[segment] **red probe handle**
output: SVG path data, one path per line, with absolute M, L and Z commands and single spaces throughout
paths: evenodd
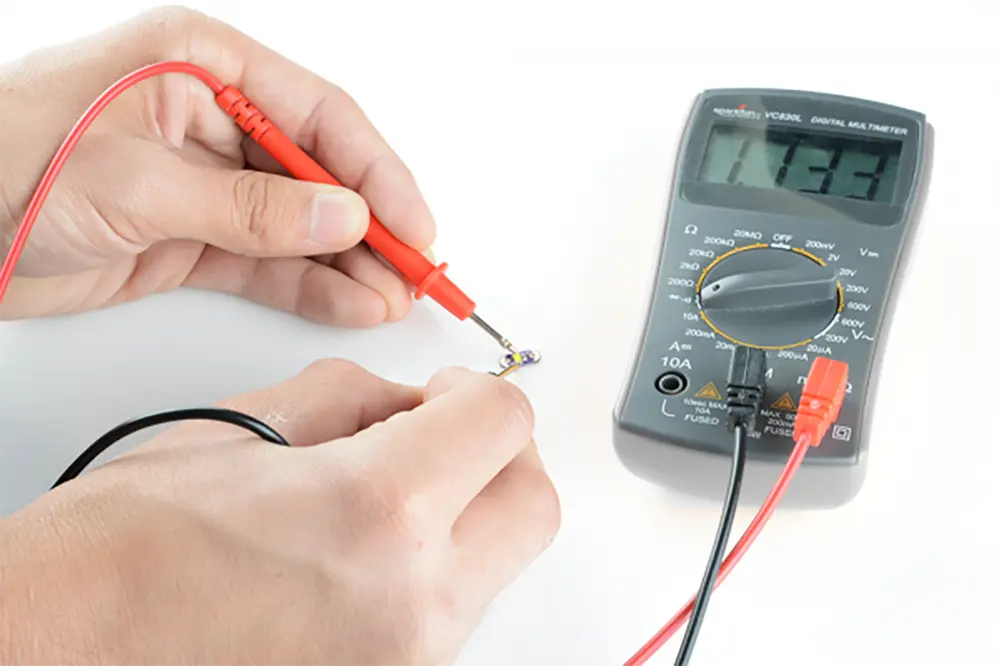
M 416 299 L 427 295 L 460 320 L 466 320 L 475 310 L 475 303 L 444 275 L 447 263 L 436 266 L 418 251 L 400 241 L 372 214 L 364 241 L 387 260 L 404 276 L 417 287 Z M 251 104 L 242 92 L 228 85 L 216 97 L 217 104 L 257 143 L 297 179 L 338 186 L 342 185 Z

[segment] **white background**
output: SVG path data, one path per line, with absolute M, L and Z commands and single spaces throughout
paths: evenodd
M 984 44 L 999 32 L 995 1 L 930 3 L 572 3 L 276 3 L 196 3 L 349 90 L 415 172 L 439 223 L 436 257 L 452 264 L 450 275 L 479 302 L 482 314 L 519 344 L 542 350 L 544 363 L 516 378 L 537 407 L 537 439 L 561 495 L 564 527 L 550 551 L 498 599 L 461 658 L 463 665 L 620 664 L 669 618 L 695 589 L 716 524 L 718 507 L 693 505 L 629 476 L 615 460 L 610 441 L 611 413 L 641 317 L 676 144 L 691 99 L 704 88 L 729 86 L 801 88 L 870 98 L 923 111 L 937 131 L 934 173 L 921 231 L 892 329 L 877 401 L 869 479 L 857 500 L 833 512 L 780 513 L 712 602 L 693 662 L 698 665 L 979 664 L 994 656 L 997 441 L 988 421 L 996 411 L 997 368 L 984 328 L 995 319 L 995 267 L 985 261 L 996 238 L 999 143 L 998 53 Z M 86 443 L 119 421 L 159 409 L 200 404 L 279 381 L 317 357 L 344 356 L 396 381 L 423 382 L 444 364 L 492 368 L 497 350 L 470 324 L 458 324 L 432 303 L 421 304 L 405 322 L 365 333 L 330 330 L 235 300 L 207 294 L 180 292 L 102 313 L 1 326 L 2 512 L 9 513 L 42 492 Z M 4 60 L 105 27 L 141 9 L 135 2 L 51 3 L 5 3 L 0 11 L 0 53 Z M 652 663 L 671 664 L 678 637 Z M 735 526 L 740 531 L 752 512 L 746 508 Z

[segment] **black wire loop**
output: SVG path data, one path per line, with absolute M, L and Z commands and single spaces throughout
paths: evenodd
M 265 423 L 253 417 L 234 410 L 219 408 L 191 408 L 163 412 L 124 422 L 103 435 L 78 456 L 51 487 L 53 489 L 62 484 L 77 477 L 87 466 L 103 452 L 122 439 L 144 429 L 174 422 L 197 420 L 222 422 L 240 427 L 271 443 L 284 446 L 291 446 L 279 433 Z

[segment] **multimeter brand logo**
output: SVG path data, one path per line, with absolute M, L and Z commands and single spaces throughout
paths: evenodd
M 727 118 L 736 118 L 754 120 L 758 120 L 762 118 L 761 112 L 745 109 L 744 107 L 734 108 L 716 108 L 712 109 L 715 114 Z

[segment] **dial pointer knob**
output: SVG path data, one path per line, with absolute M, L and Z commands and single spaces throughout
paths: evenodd
M 696 294 L 703 319 L 714 332 L 734 343 L 768 349 L 783 349 L 805 345 L 827 330 L 841 308 L 842 289 L 838 277 L 838 270 L 803 250 L 762 245 L 740 247 L 719 257 L 706 268 L 696 286 Z
M 726 276 L 709 282 L 702 287 L 701 296 L 702 307 L 711 310 L 773 310 L 804 306 L 834 300 L 837 296 L 837 277 L 834 270 L 825 266 L 814 266 L 804 270 L 798 267 L 756 271 Z

